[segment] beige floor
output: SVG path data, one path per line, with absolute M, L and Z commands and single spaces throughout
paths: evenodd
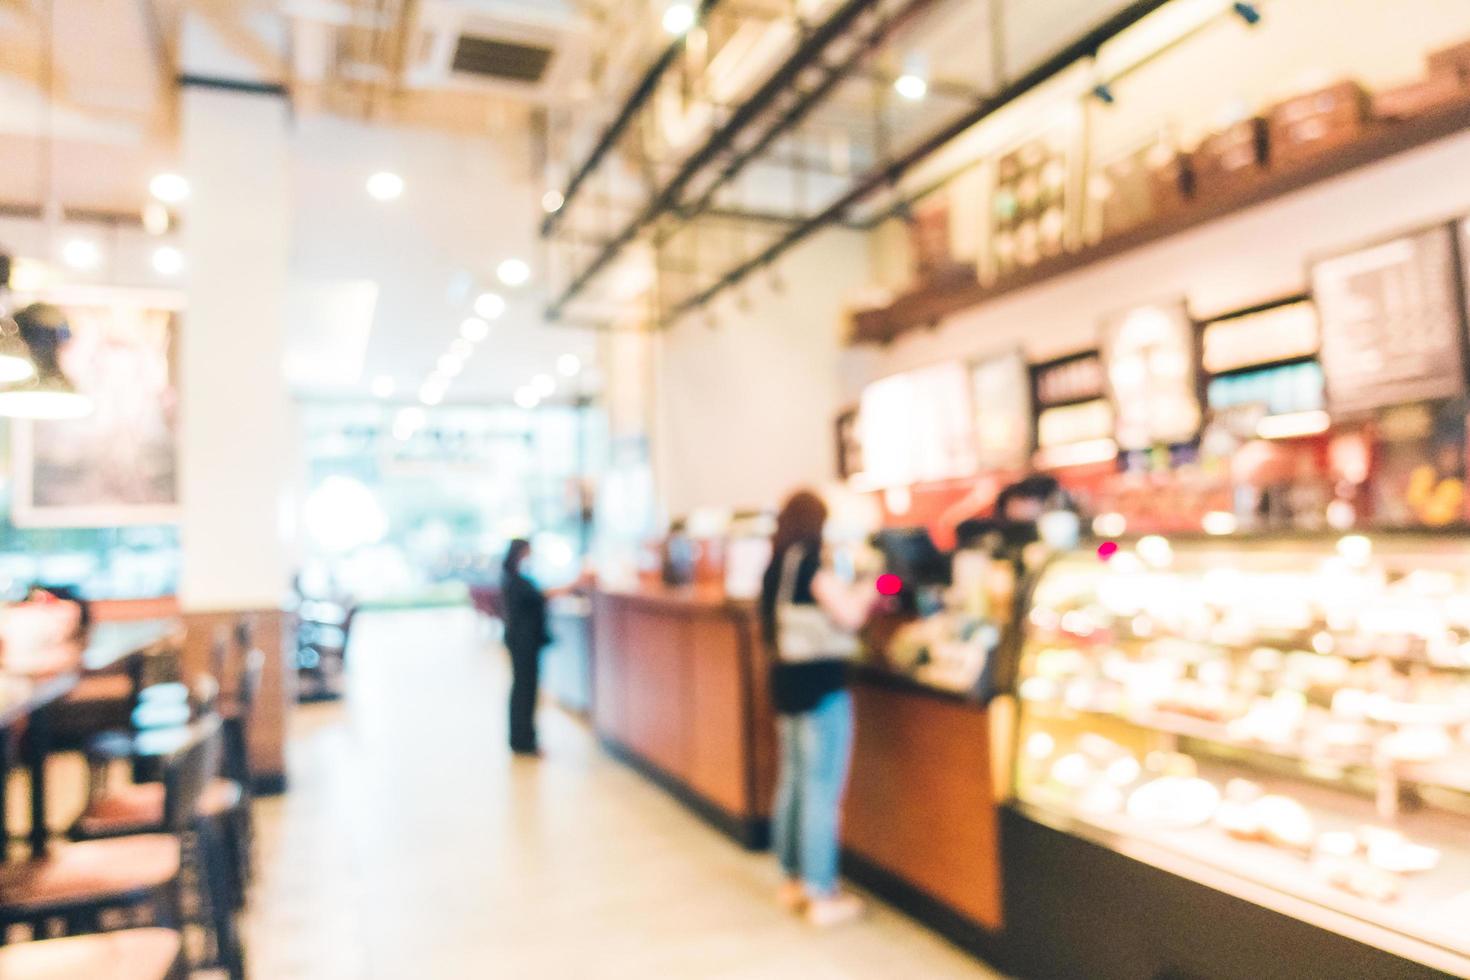
M 816 932 L 776 910 L 769 900 L 776 878 L 768 855 L 750 855 L 711 830 L 642 778 L 601 754 L 584 727 L 553 709 L 542 709 L 541 722 L 546 758 L 539 762 L 511 761 L 503 748 L 505 657 L 488 644 L 470 612 L 372 614 L 361 620 L 347 702 L 299 709 L 291 750 L 290 794 L 260 804 L 261 872 L 247 925 L 252 976 L 266 980 L 349 978 L 785 978 L 991 977 L 993 973 L 903 917 L 879 906 L 865 922 L 829 932 Z

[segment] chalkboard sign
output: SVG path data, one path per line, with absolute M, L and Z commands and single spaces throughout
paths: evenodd
M 1457 281 L 1452 225 L 1444 225 L 1318 262 L 1312 268 L 1312 281 L 1322 329 L 1321 362 L 1325 373 L 1330 410 L 1336 415 L 1354 415 L 1390 405 L 1460 396 L 1465 392 L 1464 331 Z

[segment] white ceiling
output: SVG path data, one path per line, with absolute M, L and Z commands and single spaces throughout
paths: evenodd
M 430 110 L 393 123 L 311 111 L 299 101 L 294 119 L 294 245 L 288 359 L 298 392 L 308 396 L 361 396 L 374 376 L 393 376 L 401 395 L 410 398 L 457 333 L 477 291 L 495 284 L 494 266 L 505 257 L 521 257 L 538 270 L 539 179 L 533 172 L 528 112 L 505 113 L 493 137 L 482 102 L 448 101 L 430 108 L 421 99 L 414 107 Z M 62 206 L 137 215 L 147 202 L 149 177 L 178 165 L 179 153 L 168 29 L 175 24 L 170 0 L 55 0 L 56 100 L 47 106 L 40 67 L 44 33 L 37 0 L 0 0 L 0 205 L 36 205 L 43 197 L 47 131 L 54 136 L 50 181 Z M 535 279 L 517 291 L 500 287 L 510 306 L 447 395 L 446 401 L 504 400 L 536 374 L 553 372 L 557 356 L 572 352 L 590 364 L 595 358 L 595 340 L 588 332 L 543 326 L 539 313 L 545 304 Z M 213 46 L 245 65 L 268 59 L 261 19 L 287 24 L 280 0 L 197 0 Z M 567 0 L 430 0 L 424 6 L 477 23 L 519 21 L 547 31 L 575 13 Z M 95 235 L 109 255 L 101 271 L 78 279 L 137 286 L 167 285 L 147 267 L 148 239 L 98 228 Z M 402 199 L 387 204 L 370 200 L 363 186 L 368 175 L 382 168 L 399 172 L 407 184 Z M 0 223 L 0 247 L 31 248 L 44 238 L 13 220 Z M 151 2 L 165 31 L 162 50 L 146 13 Z M 340 2 L 298 2 L 296 10 L 346 7 Z

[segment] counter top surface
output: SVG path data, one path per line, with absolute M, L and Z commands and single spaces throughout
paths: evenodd
M 595 594 L 603 597 L 643 604 L 660 606 L 672 609 L 692 611 L 706 610 L 729 613 L 754 615 L 757 603 L 752 599 L 739 599 L 729 597 L 720 585 L 669 586 L 663 585 L 639 585 L 625 588 L 598 587 Z

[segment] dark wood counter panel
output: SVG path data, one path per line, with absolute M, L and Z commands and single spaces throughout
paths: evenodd
M 844 870 L 855 879 L 961 945 L 989 959 L 999 959 L 999 933 L 1003 922 L 997 805 L 991 774 L 989 711 L 978 701 L 860 668 L 854 675 L 855 740 L 851 774 L 844 814 Z
M 750 848 L 763 846 L 767 838 L 775 767 L 775 735 L 754 604 L 727 601 L 719 590 L 657 588 L 635 591 L 600 591 L 593 596 L 593 722 L 599 738 L 612 750 L 656 780 L 697 811 Z

